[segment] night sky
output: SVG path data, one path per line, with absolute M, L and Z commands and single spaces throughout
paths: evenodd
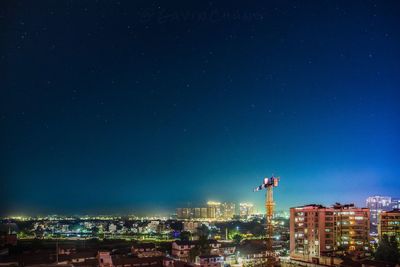
M 224 201 L 253 201 L 263 211 L 263 192 L 252 193 L 252 189 L 260 184 L 263 177 L 274 174 L 282 178 L 275 194 L 278 210 L 309 203 L 355 202 L 362 206 L 367 196 L 377 194 L 400 196 L 400 118 L 400 3 L 395 1 L 249 1 L 236 5 L 230 2 L 185 1 L 181 3 L 142 1 L 9 1 L 0 3 L 0 179 L 1 214 L 72 213 L 154 213 L 158 211 L 173 211 L 174 207 L 203 204 L 209 199 Z

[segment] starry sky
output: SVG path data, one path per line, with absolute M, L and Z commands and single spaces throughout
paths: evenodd
M 309 203 L 354 202 L 361 206 L 368 195 L 400 196 L 399 124 L 400 106 L 400 5 L 398 1 L 246 1 L 241 3 L 198 1 L 158 1 L 8 1 L 0 3 L 0 181 L 1 214 L 90 213 L 152 213 L 170 211 L 179 206 L 200 205 L 209 199 L 223 201 L 253 201 L 262 212 L 264 193 L 251 191 L 260 184 L 263 177 L 274 174 L 281 177 L 280 186 L 274 191 L 278 210 Z

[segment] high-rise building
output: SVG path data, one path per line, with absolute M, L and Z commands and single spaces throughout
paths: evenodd
M 396 209 L 400 209 L 400 198 L 392 198 L 391 201 L 390 208 L 391 210 Z
M 313 205 L 291 208 L 290 211 L 290 251 L 291 257 L 297 258 L 301 258 L 304 260 L 310 260 L 314 257 L 318 258 L 322 254 L 326 252 L 332 252 L 335 246 L 334 229 L 335 231 L 334 222 L 334 213 L 332 209 L 319 205 Z M 306 256 L 311 258 L 307 259 L 304 259 Z
M 190 208 L 177 208 L 177 218 L 180 219 L 188 219 L 192 218 L 192 209 Z
M 194 208 L 194 218 L 201 218 L 201 208 Z
M 227 202 L 222 203 L 213 201 L 208 201 L 206 207 L 184 208 L 177 208 L 176 210 L 177 218 L 180 219 L 231 219 L 235 214 L 235 204 Z M 248 207 L 249 211 L 248 212 L 252 213 L 252 208 Z
M 300 207 L 295 207 L 290 209 L 290 255 L 292 258 L 315 262 L 319 262 L 329 259 L 324 256 L 330 256 L 343 251 L 350 252 L 357 251 L 361 252 L 369 249 L 369 218 L 370 214 L 368 208 L 357 208 L 352 205 L 343 205 L 337 204 L 331 207 L 326 207 L 313 204 Z
M 183 230 L 186 231 L 192 232 L 196 232 L 199 227 L 201 226 L 201 222 L 193 221 L 187 221 L 183 222 Z
M 207 218 L 211 219 L 215 219 L 216 217 L 216 208 L 214 207 L 207 207 Z
M 349 251 L 368 251 L 369 249 L 370 216 L 370 212 L 369 208 L 356 208 L 353 204 L 347 205 L 343 205 L 337 204 L 333 206 L 335 222 L 336 222 L 335 227 L 336 245 L 339 250 L 342 249 Z
M 221 204 L 222 203 L 213 201 L 209 201 L 207 202 L 208 214 L 208 218 L 213 219 L 217 218 L 217 219 L 221 217 Z
M 247 217 L 253 214 L 254 214 L 254 205 L 251 203 L 240 203 L 239 206 L 239 215 L 242 217 Z
M 208 213 L 208 218 L 213 219 L 231 219 L 235 214 L 235 205 L 234 203 L 224 202 L 222 203 L 214 201 L 208 201 L 207 204 Z
M 201 209 L 200 207 L 200 218 L 204 219 L 208 218 L 208 214 L 207 209 L 206 207 L 202 207 Z
M 177 208 L 177 218 L 180 219 L 201 219 L 214 218 L 211 216 L 215 216 L 215 213 L 212 208 L 210 209 L 207 207 L 197 207 L 193 208 Z
M 399 209 L 395 209 L 391 211 L 384 211 L 379 214 L 379 218 L 378 229 L 379 239 L 382 239 L 385 235 L 389 237 L 394 236 L 397 240 L 397 242 L 400 242 L 400 211 Z
M 366 199 L 366 207 L 370 209 L 371 219 L 370 217 L 371 224 L 374 228 L 373 231 L 376 231 L 376 229 L 378 222 L 378 217 L 380 212 L 385 211 L 389 211 L 391 208 L 391 197 L 385 196 L 371 196 Z
M 236 213 L 236 207 L 235 203 L 225 202 L 221 204 L 221 217 L 224 219 L 232 219 L 232 218 Z

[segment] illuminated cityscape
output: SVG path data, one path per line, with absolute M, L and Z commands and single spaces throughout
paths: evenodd
M 201 219 L 222 220 L 229 220 L 233 218 L 236 214 L 236 208 L 235 203 L 228 202 L 224 202 L 208 201 L 206 206 L 202 207 L 188 208 L 177 208 L 176 212 L 178 219 Z
M 42 247 L 41 252 L 33 257 L 41 257 L 44 263 L 54 263 L 54 247 L 58 252 L 58 264 L 72 264 L 76 261 L 81 261 L 90 266 L 96 265 L 99 259 L 110 261 L 117 267 L 120 261 L 129 264 L 148 264 L 153 261 L 165 266 L 165 260 L 174 265 L 178 262 L 203 265 L 207 263 L 219 266 L 226 264 L 243 266 L 266 264 L 270 256 L 267 252 L 264 241 L 266 237 L 266 215 L 255 214 L 252 209 L 254 204 L 241 202 L 238 211 L 234 212 L 235 203 L 207 201 L 207 207 L 189 208 L 177 208 L 177 212 L 165 217 L 111 216 L 63 216 L 55 215 L 39 217 L 26 217 L 22 216 L 1 218 L 2 225 L 1 245 L 4 251 L 13 251 L 13 247 L 31 245 Z M 327 207 L 322 205 L 314 204 L 290 208 L 290 212 L 277 211 L 273 217 L 273 234 L 272 245 L 274 254 L 284 266 L 290 258 L 291 264 L 306 262 L 332 266 L 341 265 L 344 255 L 357 255 L 362 258 L 369 258 L 376 249 L 376 242 L 387 237 L 392 237 L 399 241 L 400 210 L 380 211 L 378 218 L 378 236 L 369 228 L 373 226 L 371 221 L 370 208 L 359 208 L 352 204 L 337 204 Z M 31 254 L 19 257 L 2 256 L 2 262 L 6 263 L 8 258 L 10 266 L 22 260 L 33 265 L 35 260 L 30 261 Z M 210 249 L 207 255 L 197 257 L 192 254 L 205 242 Z M 116 248 L 130 248 L 125 252 L 111 253 Z
M 55 0 L 51 1 L 1 0 L 0 5 L 0 231 L 0 267 L 341 267 L 400 267 L 400 0 L 263 1 Z

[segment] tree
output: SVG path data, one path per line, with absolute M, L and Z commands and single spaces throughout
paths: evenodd
M 198 246 L 196 246 L 190 250 L 189 253 L 189 261 L 193 263 L 194 262 L 195 262 L 196 257 L 200 255 L 201 254 L 200 249 Z
M 201 226 L 197 228 L 197 230 L 199 237 L 203 237 L 202 236 L 206 238 L 207 239 L 210 233 L 210 230 L 206 225 L 202 224 Z
M 180 239 L 183 241 L 189 241 L 191 238 L 191 233 L 188 231 L 182 231 L 180 234 Z
M 192 248 L 189 252 L 189 260 L 192 262 L 194 262 L 196 257 L 197 256 L 210 254 L 210 248 L 208 240 L 206 236 L 200 234 L 199 239 L 194 248 Z
M 239 234 L 235 234 L 232 238 L 233 239 L 235 244 L 237 245 L 240 244 L 241 240 L 242 242 L 243 237 Z
M 97 226 L 93 226 L 91 229 L 92 233 L 92 235 L 97 237 L 98 233 L 99 235 L 100 230 Z
M 199 247 L 200 253 L 201 254 L 205 255 L 210 253 L 210 248 L 208 240 L 206 236 L 202 235 L 199 238 L 197 245 Z
M 261 236 L 265 235 L 265 229 L 264 225 L 263 225 L 257 221 L 253 220 L 255 221 L 250 222 L 248 228 L 249 228 L 251 233 L 255 236 Z
M 380 242 L 375 254 L 375 259 L 393 263 L 399 263 L 400 261 L 400 256 L 399 245 L 395 237 L 394 236 L 388 237 L 385 234 Z

